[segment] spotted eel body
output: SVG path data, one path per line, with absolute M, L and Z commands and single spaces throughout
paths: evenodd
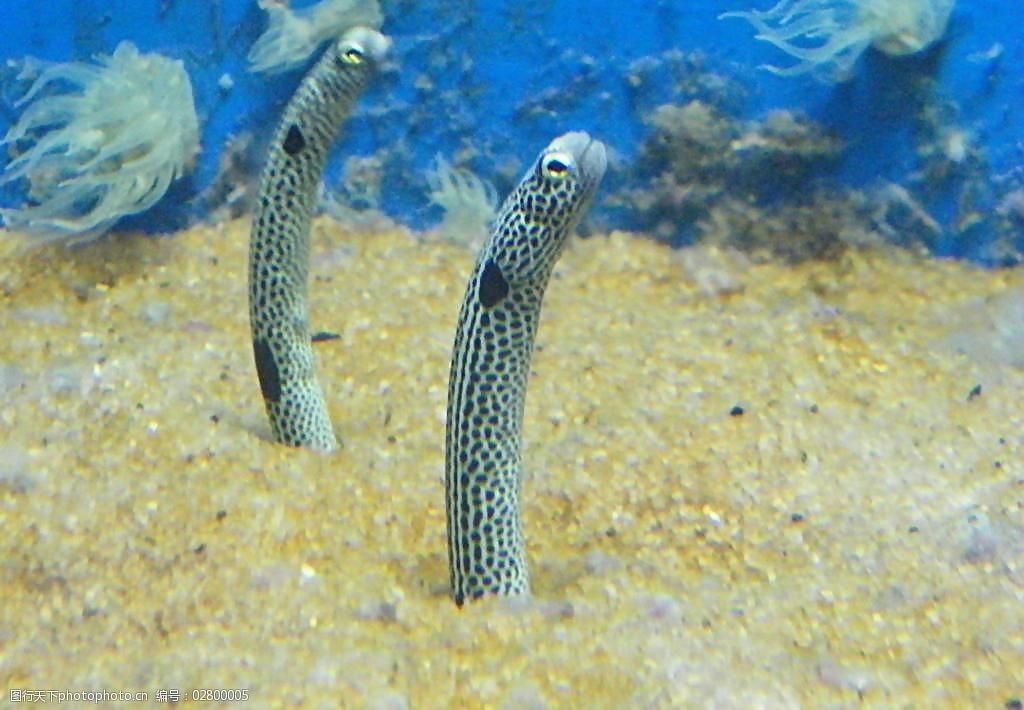
M 530 592 L 519 502 L 521 486 L 521 432 L 530 362 L 544 294 L 551 273 L 569 235 L 595 193 L 606 167 L 605 145 L 580 131 L 561 135 L 546 148 L 502 206 L 492 234 L 479 256 L 461 307 L 450 372 L 446 442 L 446 506 L 451 589 L 456 605 L 488 595 L 518 595 Z
M 286 444 L 330 452 L 338 447 L 320 385 L 317 380 L 308 322 L 308 280 L 310 224 L 327 155 L 341 127 L 390 45 L 390 40 L 371 28 L 356 27 L 337 40 L 307 74 L 288 105 L 272 141 L 261 181 L 259 200 L 251 228 L 249 260 L 249 306 L 254 355 L 261 390 L 275 440 Z

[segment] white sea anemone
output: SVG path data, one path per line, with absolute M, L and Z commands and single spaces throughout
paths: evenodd
M 784 68 L 768 65 L 763 67 L 777 74 L 787 76 L 812 72 L 831 80 L 842 80 L 849 77 L 852 66 L 869 45 L 893 57 L 919 52 L 942 37 L 945 31 L 955 0 L 781 0 L 768 11 L 727 12 L 719 18 L 738 17 L 749 22 L 758 32 L 756 38 L 770 43 L 799 60 L 797 64 Z
M 28 181 L 30 203 L 20 208 L 0 210 L 6 228 L 31 235 L 37 243 L 61 240 L 71 243 L 90 240 L 104 233 L 122 216 L 147 210 L 163 196 L 171 182 L 189 171 L 199 147 L 199 131 L 191 84 L 182 63 L 156 54 L 141 54 L 133 44 L 123 41 L 110 56 L 98 56 L 96 64 L 80 63 L 51 64 L 42 70 L 18 105 L 29 104 L 1 142 L 10 145 L 14 157 L 0 176 L 0 184 L 23 178 Z M 44 93 L 45 88 L 62 83 L 79 87 L 73 93 Z M 27 69 L 38 68 L 38 63 L 26 63 Z
M 433 165 L 426 177 L 430 191 L 428 195 L 429 200 L 444 209 L 444 216 L 437 230 L 445 240 L 465 245 L 475 249 L 486 241 L 491 226 L 496 216 L 498 201 L 497 193 L 494 187 L 467 169 L 456 168 L 438 154 Z

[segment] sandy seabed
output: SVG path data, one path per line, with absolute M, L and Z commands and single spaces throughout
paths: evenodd
M 74 251 L 52 248 L 0 259 L 0 687 L 8 688 L 142 691 L 245 688 L 256 707 L 717 707 L 1005 707 L 1024 695 L 1024 476 L 1021 395 L 1024 385 L 1004 313 L 1024 285 L 1024 272 L 983 270 L 892 251 L 852 252 L 830 263 L 744 265 L 708 249 L 681 255 L 645 239 L 619 233 L 576 242 L 562 259 L 548 292 L 525 419 L 525 519 L 535 596 L 527 601 L 490 600 L 457 609 L 447 595 L 443 477 L 444 415 L 451 339 L 472 253 L 398 230 L 358 235 L 323 220 L 314 227 L 313 327 L 341 336 L 316 345 L 320 375 L 344 450 L 324 456 L 271 444 L 250 352 L 246 292 L 247 224 L 241 220 L 163 238 L 116 236 Z

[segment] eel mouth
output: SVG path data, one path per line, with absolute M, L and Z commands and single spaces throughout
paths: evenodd
M 604 143 L 596 139 L 589 136 L 589 134 L 583 134 L 587 136 L 588 141 L 579 159 L 579 164 L 584 173 L 592 180 L 599 181 L 603 176 L 607 167 L 607 152 Z
M 562 135 L 555 139 L 550 145 L 547 152 L 561 151 L 573 156 L 581 173 L 587 181 L 600 181 L 603 176 L 607 166 L 607 152 L 604 144 L 583 131 L 574 131 Z

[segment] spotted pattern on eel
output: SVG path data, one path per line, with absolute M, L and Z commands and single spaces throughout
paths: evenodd
M 446 511 L 451 592 L 456 605 L 488 595 L 522 595 L 530 592 L 520 509 L 521 473 L 521 430 L 531 357 L 546 285 L 568 237 L 596 192 L 606 167 L 605 145 L 582 132 L 571 132 L 552 140 L 502 206 L 490 237 L 480 253 L 461 306 L 450 371 L 446 441 Z
M 330 452 L 338 447 L 322 390 L 316 378 L 308 315 L 309 234 L 311 221 L 328 152 L 345 120 L 390 46 L 390 40 L 373 29 L 359 27 L 351 29 L 332 45 L 307 74 L 287 106 L 272 141 L 262 176 L 258 203 L 251 229 L 249 259 L 249 312 L 254 355 L 261 391 L 275 440 L 285 444 Z

